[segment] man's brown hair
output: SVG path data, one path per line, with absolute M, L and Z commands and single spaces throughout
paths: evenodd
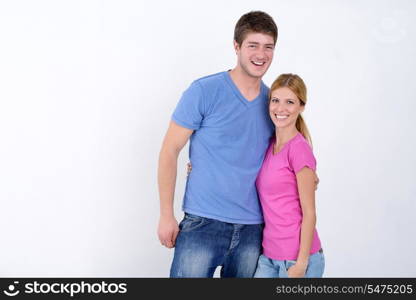
M 276 44 L 278 33 L 278 29 L 272 17 L 266 13 L 261 11 L 252 11 L 247 13 L 240 17 L 235 27 L 234 34 L 234 39 L 237 43 L 240 46 L 248 33 L 252 32 L 259 33 L 264 33 L 269 35 L 274 38 L 274 44 Z

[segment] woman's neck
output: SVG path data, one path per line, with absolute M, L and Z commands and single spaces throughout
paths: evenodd
M 299 133 L 299 132 L 294 125 L 293 127 L 289 128 L 276 128 L 276 134 L 275 132 L 276 138 L 276 146 L 277 150 L 281 149 L 285 144 Z

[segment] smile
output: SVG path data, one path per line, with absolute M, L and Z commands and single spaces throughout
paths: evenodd
M 278 119 L 284 119 L 288 118 L 287 114 L 286 116 L 280 116 L 275 114 L 275 117 Z
M 265 62 L 261 62 L 251 61 L 254 65 L 258 66 L 262 66 L 266 63 Z

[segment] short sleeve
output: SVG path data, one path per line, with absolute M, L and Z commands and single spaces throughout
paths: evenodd
M 172 116 L 172 120 L 179 125 L 189 129 L 196 130 L 200 128 L 202 121 L 204 117 L 204 113 L 203 92 L 201 86 L 198 82 L 193 82 L 187 90 L 183 93 L 181 98 Z
M 307 167 L 315 171 L 316 169 L 316 160 L 313 154 L 313 152 L 309 144 L 305 141 L 301 141 L 292 144 L 289 153 L 289 162 L 292 169 L 297 174 L 302 168 Z

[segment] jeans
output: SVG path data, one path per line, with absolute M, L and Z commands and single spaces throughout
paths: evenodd
M 287 270 L 297 262 L 294 260 L 274 260 L 267 257 L 263 255 L 260 255 L 256 271 L 254 277 L 259 278 L 288 278 Z M 325 261 L 324 256 L 322 249 L 317 252 L 309 256 L 308 264 L 305 275 L 306 278 L 321 278 L 323 274 L 325 265 Z
M 263 224 L 248 225 L 228 223 L 212 219 L 196 216 L 191 214 L 185 213 L 184 219 L 179 224 L 180 231 L 176 240 L 174 256 L 170 272 L 170 277 L 212 277 L 217 267 L 221 266 L 220 277 L 253 277 L 261 250 Z

